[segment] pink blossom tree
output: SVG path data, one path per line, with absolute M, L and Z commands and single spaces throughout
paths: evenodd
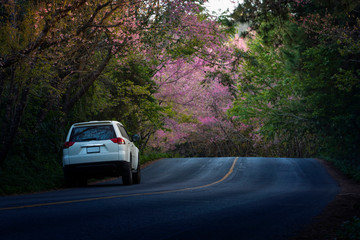
M 232 65 L 235 60 L 234 53 L 237 49 L 246 50 L 246 44 L 242 38 L 237 37 L 229 39 L 219 31 L 219 26 L 216 26 L 217 34 L 209 33 L 207 44 L 191 58 L 181 58 L 174 60 L 170 60 L 160 69 L 154 78 L 160 89 L 155 96 L 161 104 L 172 108 L 165 120 L 165 128 L 157 131 L 150 142 L 151 147 L 160 149 L 164 151 L 176 150 L 185 155 L 224 155 L 245 154 L 249 149 L 249 140 L 245 137 L 248 126 L 234 121 L 227 114 L 227 110 L 231 108 L 234 97 L 231 90 L 233 81 L 238 78 L 237 69 L 238 65 Z

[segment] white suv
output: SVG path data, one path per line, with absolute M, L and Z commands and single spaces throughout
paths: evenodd
M 122 176 L 123 183 L 126 185 L 136 184 L 140 183 L 141 177 L 139 155 L 139 150 L 133 143 L 141 138 L 136 134 L 130 138 L 122 124 L 116 121 L 91 121 L 72 124 L 65 142 L 63 150 L 63 167 L 66 184 L 70 186 L 79 185 L 86 185 L 89 178 L 102 178 L 108 176 L 113 176 L 117 177 Z

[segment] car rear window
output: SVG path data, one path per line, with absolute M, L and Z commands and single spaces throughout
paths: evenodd
M 70 141 L 73 142 L 80 142 L 96 140 L 106 140 L 116 138 L 116 135 L 112 125 L 100 125 L 98 126 L 91 126 L 77 127 L 73 128 L 70 137 Z

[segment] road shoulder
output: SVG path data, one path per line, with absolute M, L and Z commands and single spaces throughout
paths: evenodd
M 340 192 L 336 197 L 324 210 L 319 216 L 315 217 L 310 225 L 306 226 L 290 240 L 300 240 L 311 239 L 324 240 L 335 239 L 337 233 L 344 221 L 351 220 L 355 216 L 360 217 L 360 185 L 350 179 L 342 173 L 329 162 L 321 159 L 317 159 L 328 171 L 331 176 L 339 182 Z

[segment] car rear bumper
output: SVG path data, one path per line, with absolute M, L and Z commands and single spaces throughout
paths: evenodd
M 76 164 L 64 165 L 64 173 L 65 175 L 76 176 L 80 176 L 89 178 L 92 177 L 97 178 L 108 177 L 116 177 L 121 176 L 124 171 L 129 168 L 129 162 L 125 161 L 107 161 L 105 162 L 98 162 L 88 163 Z

